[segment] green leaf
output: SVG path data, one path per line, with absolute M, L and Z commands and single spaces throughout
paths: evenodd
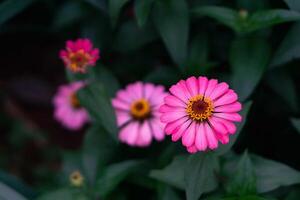
M 103 197 L 107 195 L 115 189 L 117 185 L 121 182 L 131 173 L 135 171 L 135 168 L 142 162 L 129 160 L 127 161 L 126 161 L 108 166 L 106 170 L 104 171 L 102 176 L 97 180 L 97 188 L 99 188 L 99 192 L 98 190 L 99 195 Z
M 36 199 L 39 200 L 74 200 L 73 191 L 67 188 L 63 189 L 60 189 L 56 191 L 50 192 L 43 195 Z
M 0 182 L 0 199 L 3 200 L 26 200 L 26 198 L 20 194 L 15 191 L 11 188 L 4 184 Z
M 289 7 L 289 8 L 293 10 L 298 11 L 300 12 L 300 2 L 297 0 L 284 0 Z
M 150 177 L 154 178 L 155 179 L 166 183 L 179 189 L 185 190 L 184 177 L 184 170 L 187 160 L 187 156 L 185 155 L 179 155 L 181 156 L 176 156 L 173 160 L 170 165 L 166 166 L 164 169 L 156 170 L 152 170 L 150 173 Z
M 1 2 L 0 5 L 0 26 L 4 23 L 9 20 L 16 15 L 20 13 L 32 4 L 36 0 L 6 0 Z
M 294 60 L 295 59 L 299 59 L 300 57 L 300 46 L 299 41 L 300 27 L 300 23 L 296 23 L 289 31 L 280 45 L 277 50 L 273 57 L 270 68 L 272 68 L 280 66 Z
M 235 197 L 224 198 L 221 200 L 268 200 L 266 199 L 258 196 L 254 196 L 253 195 L 249 196 Z
M 232 147 L 235 143 L 239 135 L 243 129 L 244 126 L 247 120 L 247 117 L 252 104 L 252 102 L 251 101 L 244 104 L 241 112 L 240 113 L 242 117 L 243 121 L 242 122 L 237 124 L 237 130 L 235 134 L 231 136 L 230 135 L 230 140 L 228 144 L 224 145 L 221 144 L 218 148 L 218 149 L 214 151 L 217 155 L 222 155 L 228 152 Z
M 227 185 L 227 190 L 230 195 L 244 196 L 247 195 L 256 194 L 256 176 L 254 168 L 252 162 L 249 157 L 247 151 L 246 151 L 240 159 L 234 176 L 232 178 Z
M 199 153 L 191 156 L 190 156 L 186 165 L 184 175 L 186 195 L 187 200 L 198 200 L 201 196 L 204 193 L 212 191 L 217 187 L 218 183 L 215 174 L 219 170 L 219 166 L 218 157 L 217 158 L 214 154 L 204 153 Z
M 196 16 L 207 16 L 212 18 L 227 26 L 232 29 L 238 33 L 245 33 L 254 31 L 272 26 L 278 24 L 292 21 L 296 21 L 300 19 L 300 13 L 293 11 L 281 9 L 277 9 L 258 11 L 250 15 L 247 11 L 243 11 L 238 12 L 235 10 L 229 8 L 214 6 L 202 6 L 192 10 Z
M 92 82 L 94 83 L 88 85 L 79 91 L 78 94 L 80 101 L 80 102 L 88 111 L 94 120 L 102 124 L 102 125 L 111 135 L 116 141 L 117 139 L 117 128 L 116 124 L 115 113 L 112 107 L 110 99 L 108 96 L 106 91 L 102 84 L 98 82 Z
M 122 8 L 129 0 L 109 0 L 108 2 L 108 6 L 110 17 L 111 18 L 112 26 L 114 27 L 116 26 L 119 15 L 120 12 Z
M 187 50 L 187 46 L 189 30 L 189 19 L 188 6 L 185 0 L 169 0 L 165 1 L 156 1 L 154 6 L 153 17 L 154 23 L 158 31 L 161 36 L 163 41 L 173 60 L 173 61 L 181 67 L 183 67 L 183 64 L 186 58 Z
M 154 0 L 136 0 L 134 5 L 135 13 L 138 25 L 141 27 L 145 24 L 151 11 L 151 10 Z
M 230 54 L 230 63 L 233 71 L 232 78 L 232 86 L 240 97 L 238 98 L 242 101 L 246 100 L 252 93 L 262 77 L 263 74 L 269 61 L 270 53 L 270 48 L 268 43 L 265 39 L 255 38 L 239 38 L 233 42 L 231 47 Z
M 273 70 L 269 72 L 266 79 L 269 86 L 281 97 L 294 112 L 297 112 L 299 109 L 297 91 L 296 86 L 289 71 L 285 68 L 279 68 Z
M 285 199 L 286 200 L 299 200 L 300 198 L 300 190 L 293 190 L 293 191 L 289 193 Z
M 99 170 L 102 170 L 102 168 L 108 161 L 112 155 L 115 150 L 116 145 L 114 141 L 113 142 L 109 136 L 108 138 L 108 133 L 103 129 L 97 126 L 93 126 L 95 127 L 90 128 L 86 134 L 84 140 L 82 152 L 82 164 L 84 172 L 91 185 L 95 185 L 94 184 L 98 175 Z
M 117 51 L 124 52 L 128 52 L 136 50 L 149 43 L 155 40 L 158 36 L 151 26 L 146 26 L 142 28 L 138 27 L 136 23 L 132 20 L 122 24 L 115 38 L 114 47 Z M 138 40 L 136 39 L 139 38 Z
M 153 70 L 152 72 L 148 73 L 144 80 L 147 82 L 150 82 L 158 84 L 169 85 L 167 86 L 174 84 L 174 80 L 176 80 L 180 79 L 180 73 L 173 68 L 163 67 L 165 66 L 159 66 L 159 67 Z
M 300 134 L 300 119 L 293 118 L 291 119 L 290 119 L 293 125 Z
M 84 0 L 94 6 L 100 10 L 104 12 L 106 12 L 107 6 L 106 0 Z
M 166 186 L 162 192 L 162 193 L 159 199 L 162 200 L 180 200 L 180 198 L 176 193 L 171 187 Z

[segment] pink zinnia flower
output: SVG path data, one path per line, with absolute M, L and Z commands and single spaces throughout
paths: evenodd
M 88 120 L 89 122 L 89 117 L 87 111 L 82 107 L 81 106 L 77 96 L 76 92 L 85 85 L 83 82 L 75 82 L 68 85 L 63 85 L 59 87 L 58 91 L 54 97 L 53 99 L 53 103 L 55 107 L 54 116 L 54 117 L 66 127 L 72 130 L 77 130 L 81 128 Z
M 236 133 L 236 125 L 232 122 L 239 122 L 243 119 L 237 112 L 241 110 L 241 104 L 237 101 L 238 97 L 236 93 L 224 82 L 220 83 L 215 79 L 208 80 L 206 77 L 189 77 L 186 81 L 182 80 L 170 88 L 171 94 L 164 98 L 164 104 L 159 108 L 162 115 L 160 119 L 164 123 L 166 123 L 165 129 L 166 135 L 172 135 L 172 140 L 176 141 L 182 138 L 182 143 L 190 153 L 194 153 L 198 151 L 205 151 L 207 148 L 212 150 L 218 148 L 218 141 L 224 144 L 229 143 L 229 135 Z
M 163 101 L 163 98 L 167 95 L 164 90 L 164 86 L 156 86 L 152 84 L 148 83 L 136 82 L 135 84 L 130 84 L 123 90 L 118 91 L 116 97 L 112 100 L 112 104 L 116 111 L 117 123 L 120 128 L 119 138 L 122 142 L 126 143 L 131 146 L 135 146 L 144 147 L 149 146 L 151 142 L 153 137 L 159 141 L 163 140 L 165 135 L 163 130 L 164 128 L 163 124 L 159 120 L 160 115 L 159 111 L 159 107 Z
M 96 62 L 99 58 L 99 49 L 95 48 L 93 48 L 93 46 L 92 42 L 88 39 L 78 39 L 75 41 L 68 40 L 66 43 L 66 50 L 61 50 L 60 53 L 60 57 L 63 61 L 66 67 L 70 69 L 72 72 L 76 72 L 85 73 L 88 66 L 94 66 Z

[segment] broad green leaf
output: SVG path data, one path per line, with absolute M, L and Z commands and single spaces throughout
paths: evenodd
M 112 107 L 110 99 L 108 96 L 106 91 L 102 84 L 98 82 L 92 82 L 94 83 L 88 85 L 84 88 L 79 91 L 78 94 L 80 101 L 81 104 L 86 108 L 93 119 L 99 123 L 101 123 L 104 128 L 110 133 L 112 137 L 116 140 L 117 136 L 117 129 L 116 124 L 115 113 Z
M 243 121 L 242 122 L 237 124 L 237 130 L 235 134 L 231 136 L 230 135 L 230 140 L 228 144 L 224 145 L 220 144 L 220 145 L 216 151 L 214 152 L 218 155 L 222 155 L 228 152 L 232 147 L 235 143 L 239 135 L 243 129 L 244 126 L 247 120 L 247 117 L 252 104 L 252 102 L 251 101 L 244 104 L 241 112 L 240 113 L 242 117 Z
M 123 181 L 130 173 L 134 172 L 136 167 L 138 167 L 141 162 L 137 161 L 129 160 L 119 163 L 113 164 L 107 167 L 100 178 L 98 179 L 96 184 L 98 189 L 98 194 L 103 197 L 107 195 L 115 189 L 119 183 Z
M 186 58 L 187 50 L 187 46 L 189 31 L 189 19 L 188 6 L 185 0 L 169 0 L 165 1 L 156 1 L 154 6 L 153 17 L 154 23 L 161 37 L 174 62 L 182 68 L 184 62 Z
M 63 156 L 62 171 L 61 169 L 62 175 L 58 177 L 61 180 L 62 184 L 69 184 L 70 182 L 69 178 L 72 172 L 73 173 L 75 171 L 79 171 L 80 173 L 84 173 L 84 172 L 82 164 L 81 152 L 77 151 L 76 152 L 72 151 L 65 151 L 63 152 Z M 84 175 L 86 174 L 82 174 Z
M 231 195 L 243 196 L 248 195 L 256 194 L 256 176 L 254 168 L 251 160 L 246 150 L 245 152 L 240 159 L 234 176 L 231 179 L 227 185 L 226 183 L 228 193 Z
M 289 7 L 289 8 L 293 10 L 298 11 L 300 12 L 300 2 L 297 0 L 284 0 Z
M 24 195 L 24 197 L 31 199 L 35 197 L 36 195 L 35 191 L 30 187 L 24 183 L 19 178 L 14 176 L 14 175 L 9 174 L 3 171 L 0 171 L 0 182 L 1 182 L 9 187 L 10 187 L 20 194 Z
M 136 50 L 149 43 L 153 41 L 158 37 L 157 33 L 153 30 L 153 27 L 149 26 L 145 26 L 142 28 L 138 27 L 136 23 L 132 20 L 122 24 L 116 36 L 114 44 L 114 49 L 121 52 L 128 52 Z
M 33 3 L 36 1 L 34 0 L 5 0 L 0 3 L 0 26 L 4 23 L 9 20 L 16 15 L 20 13 L 28 7 Z
M 300 190 L 292 190 L 294 191 L 290 192 L 284 200 L 299 200 L 300 198 Z
M 237 32 L 239 32 L 239 17 L 238 12 L 232 9 L 224 7 L 212 6 L 202 6 L 200 7 L 194 8 L 192 11 L 194 15 L 199 17 L 206 16 L 210 17 L 229 27 Z
M 299 59 L 300 57 L 300 46 L 299 42 L 300 26 L 300 22 L 298 23 L 296 23 L 289 31 L 280 45 L 277 50 L 273 57 L 270 68 L 281 66 L 284 64 L 294 60 L 295 59 Z
M 293 112 L 297 112 L 299 109 L 297 91 L 296 86 L 292 78 L 292 76 L 290 72 L 285 68 L 279 68 L 277 69 L 271 70 L 267 75 L 267 84 L 286 102 L 289 107 Z
M 260 193 L 264 193 L 275 189 L 283 186 L 287 186 L 296 184 L 300 183 L 300 172 L 284 164 L 257 156 L 252 156 L 252 160 L 255 167 L 257 179 L 257 191 Z
M 108 134 L 103 128 L 98 127 L 94 127 L 90 128 L 86 134 L 84 140 L 82 152 L 82 164 L 85 174 L 91 185 L 95 185 L 94 184 L 98 175 L 98 170 L 100 170 L 99 174 L 100 173 L 101 173 L 102 168 L 101 167 L 109 160 L 115 150 L 116 145 L 114 141 L 112 141 Z
M 291 121 L 293 125 L 300 134 L 300 119 L 294 118 L 292 118 Z
M 180 198 L 176 193 L 171 187 L 166 186 L 162 192 L 161 196 L 160 196 L 159 200 L 180 200 Z
M 252 13 L 248 13 L 247 11 L 239 12 L 235 10 L 229 8 L 214 6 L 201 6 L 203 7 L 196 8 L 191 11 L 197 16 L 207 16 L 212 18 L 229 27 L 238 33 L 245 33 L 254 31 L 272 26 L 278 24 L 292 21 L 296 21 L 300 19 L 300 13 L 293 11 L 281 9 L 262 10 Z
M 234 197 L 224 198 L 221 200 L 269 200 L 258 196 L 243 196 L 241 197 Z
M 109 0 L 108 3 L 109 14 L 111 19 L 112 25 L 112 26 L 116 26 L 119 15 L 120 12 L 122 8 L 129 0 Z
M 237 0 L 237 8 L 243 9 L 249 11 L 249 12 L 253 12 L 255 11 L 264 9 L 268 7 L 268 0 Z
M 70 189 L 66 188 L 64 189 L 60 189 L 56 191 L 50 192 L 43 195 L 36 199 L 37 200 L 77 200 L 74 197 L 73 191 Z
M 255 155 L 251 155 L 250 157 L 255 169 L 256 177 L 257 188 L 256 188 L 258 193 L 264 193 L 269 192 L 283 186 L 289 186 L 300 183 L 300 172 L 282 163 L 260 157 Z M 230 159 L 224 166 L 224 170 L 225 174 L 230 177 L 235 175 L 236 171 L 237 160 Z
M 145 24 L 151 11 L 152 5 L 154 1 L 155 0 L 136 0 L 134 5 L 136 18 L 137 20 L 138 25 L 141 27 Z
M 26 200 L 26 198 L 8 186 L 4 184 L 1 181 L 0 183 L 0 199 L 3 200 Z
M 156 83 L 157 84 L 161 84 L 169 86 L 173 84 L 174 84 L 174 80 L 179 80 L 180 78 L 180 74 L 176 69 L 162 66 L 159 66 L 159 67 L 153 70 L 152 72 L 148 73 L 144 80 L 148 82 Z
M 154 178 L 155 179 L 166 183 L 179 189 L 185 190 L 184 176 L 184 172 L 185 166 L 187 162 L 187 156 L 185 155 L 179 155 L 181 156 L 176 156 L 170 165 L 166 166 L 164 169 L 156 170 L 152 170 L 150 173 L 150 177 Z
M 99 9 L 104 12 L 106 12 L 107 8 L 107 4 L 106 0 L 84 0 L 87 2 Z
M 243 101 L 247 99 L 252 93 L 262 77 L 263 74 L 269 61 L 270 53 L 270 48 L 268 43 L 265 39 L 257 38 L 237 38 L 232 44 L 230 52 L 230 62 L 232 70 L 232 86 L 238 94 L 240 100 Z
M 184 174 L 185 185 L 186 195 L 187 200 L 198 200 L 201 196 L 204 193 L 212 191 L 217 187 L 218 183 L 215 175 L 218 170 L 219 172 L 219 165 L 218 156 L 217 158 L 214 154 L 206 153 L 200 153 L 192 155 L 188 159 L 188 161 L 185 167 Z

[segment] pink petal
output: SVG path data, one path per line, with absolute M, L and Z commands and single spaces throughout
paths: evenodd
M 211 100 L 214 100 L 218 98 L 224 94 L 224 93 L 228 91 L 229 87 L 227 83 L 221 82 L 223 83 L 218 84 L 214 90 L 209 96 Z
M 156 119 L 152 119 L 150 122 L 151 128 L 152 128 L 152 132 L 154 136 L 155 139 L 159 141 L 162 141 L 164 139 L 165 135 L 163 129 L 164 131 L 164 127 L 162 123 L 160 123 L 160 121 Z
M 187 150 L 189 153 L 193 154 L 197 152 L 197 149 L 195 145 L 188 147 Z
M 155 106 L 157 105 L 161 105 L 165 96 L 167 95 L 164 91 L 164 87 L 162 86 L 156 86 L 156 87 L 151 96 L 149 99 L 149 100 L 151 104 L 151 105 Z
M 179 81 L 178 85 L 179 85 L 187 98 L 188 99 L 190 99 L 192 97 L 187 87 L 186 82 L 187 81 L 182 80 L 180 81 Z
M 198 79 L 199 87 L 199 92 L 197 92 L 201 95 L 205 95 L 204 94 L 207 88 L 208 83 L 208 79 L 205 77 L 201 77 L 201 75 Z
M 123 142 L 129 144 L 127 145 L 135 146 L 136 141 L 138 136 L 139 127 L 139 123 L 137 122 L 132 122 L 128 124 L 120 130 L 119 139 Z
M 144 88 L 144 93 L 145 91 L 144 98 L 149 100 L 155 88 L 155 86 L 153 84 L 149 83 L 145 83 Z
M 169 95 L 165 97 L 164 100 L 167 105 L 175 107 L 181 107 L 186 108 L 186 104 L 182 101 L 176 97 L 171 95 Z
M 120 111 L 116 111 L 117 124 L 119 127 L 123 125 L 128 122 L 128 121 L 132 119 L 130 114 L 129 113 L 129 112 Z
M 209 123 L 210 123 L 212 128 L 217 132 L 221 133 L 222 134 L 226 134 L 227 132 L 227 130 L 225 126 L 221 123 L 215 119 L 217 117 L 212 117 L 209 119 Z
M 215 79 L 210 79 L 212 80 L 209 80 L 207 88 L 204 94 L 205 94 L 206 97 L 209 97 L 216 87 L 218 83 L 219 82 Z
M 128 111 L 130 110 L 130 106 L 129 104 L 119 100 L 120 99 L 113 99 L 112 102 L 112 104 L 114 108 Z
M 241 122 L 242 121 L 242 117 L 237 113 L 214 113 L 213 116 L 225 119 L 231 121 Z
M 181 138 L 183 133 L 184 133 L 191 123 L 191 120 L 188 120 L 180 126 L 178 130 L 173 131 L 172 136 L 172 141 L 174 141 L 175 142 Z
M 134 92 L 135 96 L 139 99 L 143 98 L 143 83 L 141 82 L 136 82 L 136 83 L 132 85 L 132 92 Z
M 133 102 L 133 98 L 129 95 L 128 94 L 125 90 L 121 90 L 117 92 L 116 96 L 118 99 L 127 103 L 130 104 Z
M 214 101 L 214 105 L 215 107 L 223 105 L 230 104 L 236 101 L 237 101 L 238 97 L 236 93 L 233 90 L 229 89 L 225 94 L 216 100 Z
M 184 123 L 189 119 L 188 117 L 185 117 L 181 118 L 177 120 L 170 123 L 166 123 L 168 124 L 165 126 L 164 132 L 165 131 L 167 135 L 169 135 L 176 131 L 176 129 L 178 130 L 182 125 Z
M 208 124 L 209 123 L 205 123 L 204 126 L 206 136 L 208 143 L 209 148 L 213 150 L 214 148 L 215 150 L 218 146 L 218 142 L 216 138 L 215 134 L 213 130 Z
M 186 130 L 183 134 L 182 139 L 182 144 L 187 147 L 192 146 L 194 144 L 196 135 L 196 122 L 192 122 L 191 124 Z
M 152 133 L 150 127 L 148 123 L 148 121 L 144 121 L 139 130 L 137 141 L 136 140 L 137 145 L 142 147 L 149 146 L 151 142 L 152 138 Z
M 189 78 L 186 81 L 186 85 L 189 92 L 192 97 L 198 95 L 198 80 L 196 79 L 197 78 L 193 76 Z
M 170 112 L 184 112 L 185 110 L 184 108 L 180 107 L 171 107 L 167 105 L 163 105 L 159 108 L 159 112 L 163 113 Z
M 177 84 L 175 85 L 174 85 L 170 88 L 170 92 L 179 99 L 184 102 L 188 102 L 188 99 L 185 94 L 183 90 L 182 89 L 181 85 Z
M 164 113 L 161 115 L 160 120 L 164 123 L 166 123 L 174 121 L 181 118 L 188 115 L 187 114 L 185 111 L 177 112 L 179 111 L 173 111 L 175 112 L 170 112 Z
M 234 103 L 221 106 L 216 107 L 214 110 L 216 112 L 224 112 L 228 113 L 235 112 L 239 112 L 242 108 L 242 107 L 241 103 L 237 102 L 234 102 Z
M 227 144 L 229 141 L 229 136 L 226 134 L 224 135 L 217 132 L 215 132 L 215 134 L 218 140 L 223 144 Z
M 198 150 L 201 151 L 205 151 L 207 148 L 207 143 L 206 134 L 204 128 L 204 123 L 199 123 L 201 124 L 197 124 L 196 133 L 196 137 L 195 144 Z
M 234 134 L 236 132 L 236 128 L 235 124 L 230 121 L 226 120 L 222 118 L 214 117 L 215 120 L 218 121 L 224 125 L 227 130 L 230 134 Z

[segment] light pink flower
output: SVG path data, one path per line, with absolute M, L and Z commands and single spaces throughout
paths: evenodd
M 81 106 L 79 100 L 78 100 L 76 92 L 85 85 L 83 82 L 74 82 L 68 85 L 64 85 L 60 86 L 56 94 L 53 99 L 53 103 L 55 108 L 54 113 L 54 117 L 63 125 L 67 128 L 71 129 L 72 130 L 77 130 L 81 128 L 88 120 L 89 122 L 89 117 L 87 111 L 82 107 Z
M 119 134 L 119 140 L 131 146 L 145 147 L 150 145 L 153 137 L 154 138 L 159 141 L 163 140 L 165 135 L 163 131 L 164 126 L 159 119 L 160 115 L 159 111 L 159 107 L 163 101 L 163 99 L 167 94 L 164 90 L 164 86 L 156 86 L 150 83 L 135 82 L 137 83 L 130 84 L 123 90 L 118 91 L 115 98 L 112 100 L 112 104 L 116 111 L 117 123 L 120 129 Z
M 76 72 L 85 73 L 87 69 L 88 66 L 94 66 L 96 62 L 99 58 L 99 49 L 95 48 L 93 48 L 93 46 L 92 42 L 88 39 L 78 39 L 75 41 L 68 40 L 66 43 L 66 50 L 61 50 L 60 53 L 60 57 L 63 61 L 66 67 L 72 71 L 72 72 Z
M 223 144 L 229 143 L 229 135 L 236 133 L 236 125 L 232 122 L 239 122 L 243 119 L 238 113 L 241 109 L 241 104 L 237 101 L 239 96 L 224 82 L 218 83 L 217 79 L 211 79 L 209 80 L 205 77 L 191 77 L 186 80 L 182 80 L 170 88 L 171 94 L 164 98 L 164 104 L 159 108 L 162 115 L 160 119 L 164 123 L 166 123 L 165 129 L 166 135 L 172 135 L 172 141 L 177 141 L 182 137 L 182 143 L 190 153 L 194 153 L 198 151 L 205 151 L 207 148 L 212 150 L 218 148 L 218 140 Z

